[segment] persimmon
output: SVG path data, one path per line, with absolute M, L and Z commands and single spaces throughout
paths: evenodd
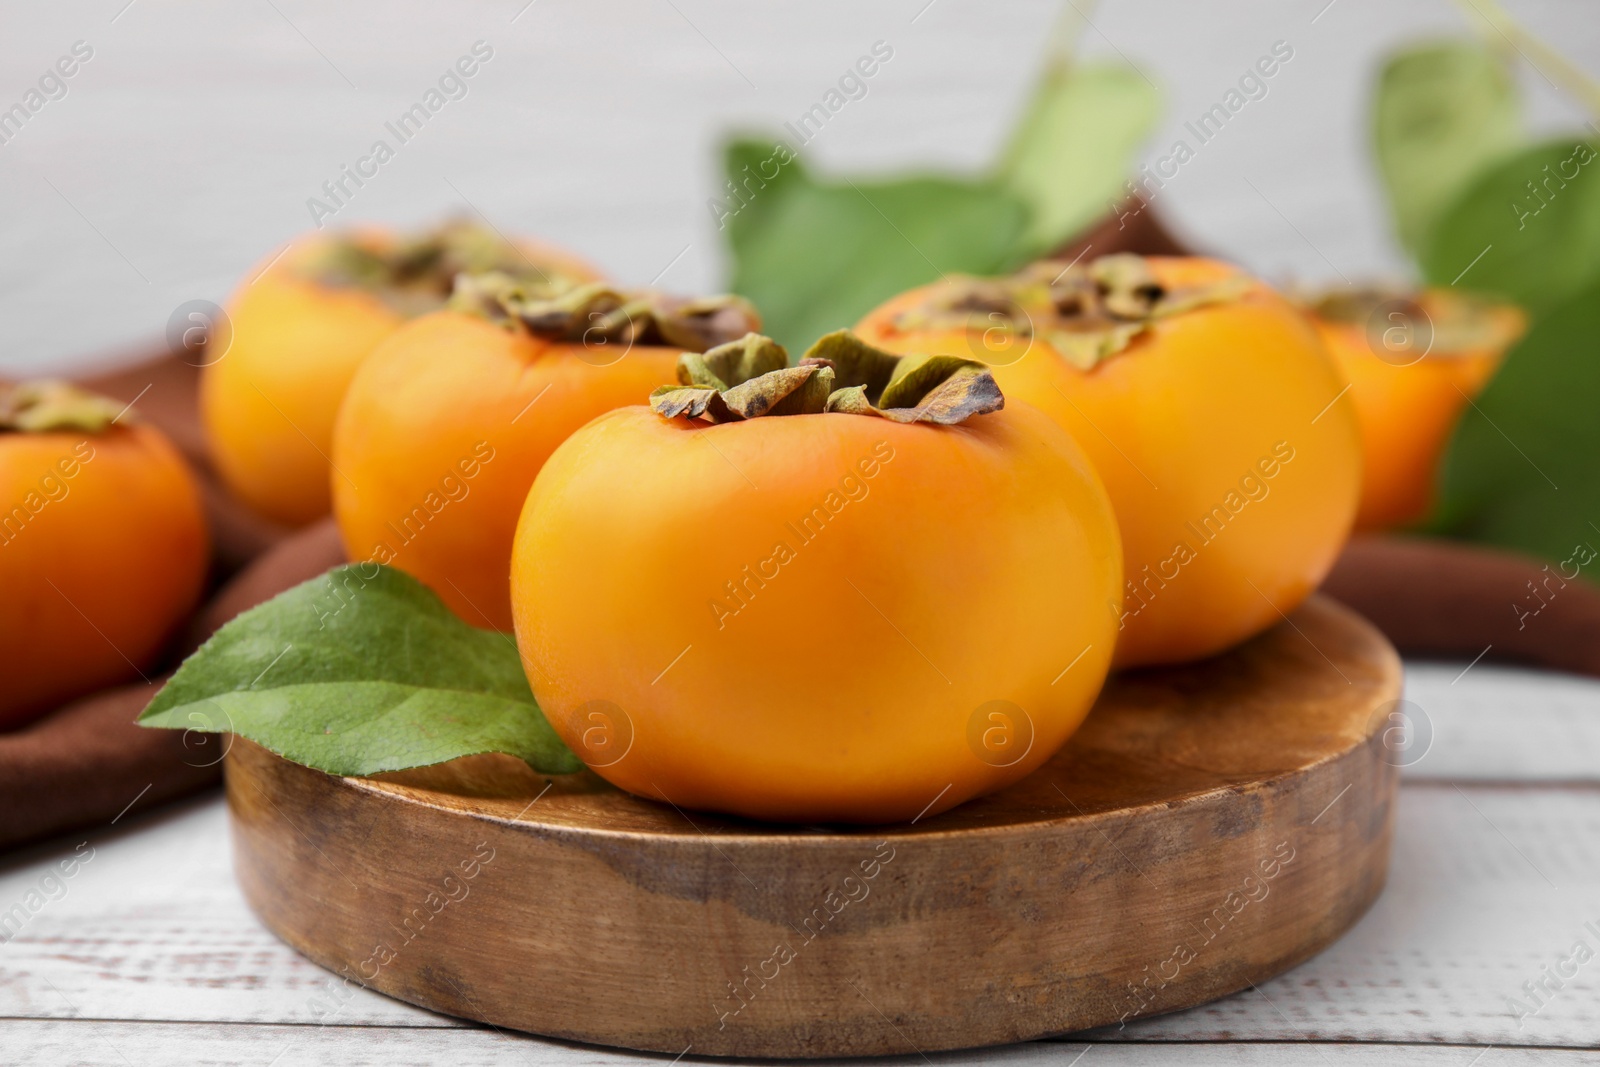
M 593 421 L 556 450 L 533 485 L 517 529 L 511 576 L 517 640 L 533 691 L 551 723 L 592 769 L 623 789 L 680 806 L 780 821 L 886 823 L 935 813 L 1020 779 L 1043 763 L 1081 723 L 1104 681 L 1115 638 L 1115 621 L 1102 607 L 1122 581 L 1119 542 L 1108 498 L 1081 449 L 1047 417 L 1026 405 L 1006 406 L 990 375 L 968 359 L 894 359 L 841 332 L 824 339 L 794 368 L 778 345 L 757 335 L 680 362 L 679 385 L 656 391 L 651 407 L 624 407 Z
M 510 631 L 509 565 L 514 529 L 529 488 L 547 457 L 568 435 L 602 412 L 636 401 L 668 376 L 680 354 L 744 332 L 757 322 L 754 311 L 736 297 L 681 301 L 650 294 L 625 294 L 596 283 L 547 299 L 504 275 L 464 276 L 453 307 L 415 319 L 380 343 L 351 380 L 333 435 L 331 485 L 336 517 L 349 558 L 390 563 L 426 583 L 468 623 Z
M 161 432 L 115 402 L 58 382 L 33 382 L 0 389 L 0 589 L 0 729 L 19 727 L 67 700 L 136 677 L 150 668 L 199 598 L 208 562 L 208 540 L 198 489 L 179 453 Z
M 362 359 L 409 318 L 444 307 L 458 272 L 500 270 L 551 294 L 600 278 L 596 270 L 569 253 L 529 241 L 508 242 L 476 226 L 459 222 L 404 239 L 379 229 L 308 237 L 291 246 L 241 285 L 228 305 L 232 344 L 201 369 L 200 411 L 213 463 L 230 490 L 261 515 L 287 524 L 302 525 L 330 512 L 328 457 L 337 406 Z
M 1090 457 L 1106 485 L 1119 520 L 1127 574 L 1121 595 L 1103 606 L 1119 623 L 1117 666 L 1185 662 L 1217 653 L 1278 622 L 1321 582 L 1348 537 L 1359 491 L 1360 455 L 1351 403 L 1317 333 L 1289 301 L 1227 264 L 1199 258 L 1114 255 L 1083 264 L 1039 263 L 1005 279 L 954 278 L 902 294 L 867 315 L 857 328 L 865 340 L 893 351 L 954 354 L 985 361 L 1008 397 L 1035 404 L 1070 432 Z
M 1491 379 L 1506 351 L 1526 329 L 1526 316 L 1518 307 L 1448 288 L 1430 288 L 1415 292 L 1376 289 L 1336 290 L 1307 301 L 1307 309 L 1347 382 L 1360 433 L 1363 461 L 1363 484 L 1355 527 L 1366 532 L 1409 524 L 1424 519 L 1433 505 L 1435 486 L 1445 447 L 1465 407 Z

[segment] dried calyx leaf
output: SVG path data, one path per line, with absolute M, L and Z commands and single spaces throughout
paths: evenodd
M 1319 294 L 1296 294 L 1302 303 L 1318 317 L 1330 322 L 1351 325 L 1364 325 L 1370 315 L 1381 305 L 1393 301 L 1400 301 L 1412 310 L 1421 311 L 1413 292 L 1399 287 L 1365 286 L 1357 288 L 1338 288 Z
M 1425 328 L 1428 332 L 1427 354 L 1438 356 L 1464 355 L 1510 344 L 1523 328 L 1523 316 L 1514 307 L 1474 293 L 1454 289 L 1423 292 L 1398 287 L 1368 286 L 1334 289 L 1320 295 L 1300 296 L 1300 303 L 1324 321 L 1367 330 L 1383 330 L 1395 325 Z
M 103 433 L 121 416 L 126 407 L 109 398 L 85 391 L 67 382 L 55 380 L 42 380 L 9 385 L 0 384 L 0 432 L 38 433 L 60 431 Z
M 415 315 L 439 308 L 449 299 L 458 275 L 500 271 L 533 290 L 552 295 L 572 289 L 579 282 L 551 265 L 537 263 L 524 251 L 492 231 L 465 220 L 454 220 L 429 231 L 390 244 L 356 234 L 332 241 L 298 266 L 301 273 L 324 285 L 367 288 L 402 313 Z
M 982 332 L 1002 328 L 1017 336 L 1042 338 L 1066 360 L 1085 372 L 1126 348 L 1158 320 L 1208 305 L 1235 300 L 1250 288 L 1252 282 L 1242 275 L 1215 283 L 1174 289 L 1163 286 L 1143 256 L 1124 253 L 1104 256 L 1084 264 L 1040 261 L 1005 279 L 960 278 L 934 290 L 925 304 L 901 312 L 894 323 L 900 330 L 966 330 Z
M 749 302 L 733 294 L 690 299 L 675 297 L 649 290 L 629 292 L 601 283 L 589 283 L 555 291 L 501 271 L 459 275 L 450 303 L 452 309 L 480 315 L 511 328 L 522 328 L 535 335 L 569 343 L 611 343 L 667 346 L 699 353 L 739 337 L 760 326 L 759 316 Z
M 922 422 L 954 425 L 974 416 L 1000 410 L 1005 402 L 989 370 L 978 361 L 946 356 L 897 356 L 870 346 L 848 330 L 826 334 L 792 367 L 785 349 L 772 339 L 753 333 L 699 355 L 690 353 L 680 357 L 677 369 L 679 384 L 659 387 L 651 395 L 651 407 L 663 417 L 701 419 L 722 423 L 766 416 L 833 413 L 876 416 L 907 423 Z

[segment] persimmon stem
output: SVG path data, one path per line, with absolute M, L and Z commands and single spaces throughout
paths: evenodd
M 979 361 L 947 356 L 897 356 L 870 346 L 848 330 L 840 330 L 820 338 L 794 366 L 789 366 L 787 351 L 772 339 L 753 333 L 700 355 L 684 354 L 677 365 L 678 384 L 659 387 L 651 395 L 652 410 L 667 418 L 707 419 L 716 424 L 762 417 L 830 413 L 877 416 L 904 423 L 924 422 L 951 425 L 1004 408 L 1004 399 L 991 373 Z
M 907 308 L 896 317 L 895 324 L 902 331 L 951 330 L 974 332 L 985 338 L 997 328 L 1003 328 L 1015 337 L 1042 337 L 1060 357 L 1086 373 L 1128 347 L 1158 320 L 1240 297 L 1253 284 L 1243 275 L 1208 284 L 1172 290 L 1161 284 L 1143 256 L 1120 252 L 1084 263 L 1036 262 L 1011 277 L 998 279 L 959 278 L 934 289 L 922 306 Z

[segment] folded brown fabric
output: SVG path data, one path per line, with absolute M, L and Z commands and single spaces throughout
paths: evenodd
M 23 730 L 0 735 L 0 848 L 80 827 L 112 822 L 125 810 L 141 810 L 214 782 L 220 775 L 221 737 L 139 728 L 133 721 L 160 686 L 158 680 L 105 691 L 71 704 Z
M 1572 573 L 1563 576 L 1560 566 L 1500 550 L 1435 539 L 1394 537 L 1365 537 L 1352 540 L 1322 588 L 1375 623 L 1405 656 L 1500 660 L 1600 677 L 1600 589 Z
M 134 721 L 159 688 L 160 680 L 112 689 L 75 701 L 21 731 L 0 734 L 0 849 L 71 829 L 104 824 L 119 818 L 125 809 L 139 810 L 219 781 L 224 739 L 215 735 L 141 728 Z M 178 658 L 189 653 L 231 617 L 345 561 L 333 520 L 325 520 L 286 540 L 245 567 L 196 616 L 179 643 Z

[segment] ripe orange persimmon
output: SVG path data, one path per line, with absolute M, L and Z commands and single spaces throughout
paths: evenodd
M 1043 763 L 1080 724 L 1103 683 L 1115 637 L 1115 621 L 1102 607 L 1121 582 L 1119 540 L 1105 490 L 1072 438 L 1028 405 L 1001 406 L 991 378 L 958 361 L 896 361 L 879 352 L 863 371 L 860 342 L 835 333 L 793 369 L 774 343 L 754 337 L 684 361 L 680 388 L 658 391 L 654 405 L 612 411 L 573 435 L 544 465 L 523 510 L 511 567 L 517 639 L 534 693 L 553 726 L 594 770 L 621 788 L 673 804 L 771 820 L 883 823 L 935 813 L 1020 779 Z
M 1034 403 L 1070 432 L 1093 460 L 1111 495 L 1121 529 L 1126 570 L 1122 595 L 1101 607 L 1119 619 L 1117 666 L 1183 662 L 1214 654 L 1276 623 L 1320 583 L 1346 540 L 1358 500 L 1360 457 L 1351 404 L 1317 334 L 1290 302 L 1230 266 L 1212 260 L 1117 255 L 1080 265 L 1041 262 L 1008 279 L 952 279 L 903 294 L 867 315 L 857 329 L 867 341 L 895 351 L 948 353 L 985 360 L 1008 397 Z
M 509 567 L 513 532 L 529 487 L 548 456 L 567 436 L 599 414 L 637 400 L 669 375 L 685 347 L 703 347 L 726 331 L 739 336 L 757 320 L 747 306 L 731 299 L 674 302 L 647 294 L 630 297 L 600 285 L 581 287 L 553 300 L 530 295 L 502 275 L 464 278 L 455 309 L 442 310 L 410 322 L 379 345 L 352 379 L 333 434 L 331 483 L 336 517 L 349 558 L 391 563 L 427 584 L 464 620 L 479 626 L 511 630 Z
M 1307 310 L 1349 385 L 1362 443 L 1363 484 L 1356 525 L 1359 530 L 1383 529 L 1420 521 L 1431 508 L 1444 449 L 1464 408 L 1494 374 L 1506 350 L 1521 337 L 1527 318 L 1519 308 L 1450 289 L 1433 288 L 1411 293 L 1384 290 L 1334 291 L 1307 303 Z
M 136 677 L 152 663 L 198 600 L 208 563 L 208 541 L 198 490 L 178 452 L 158 430 L 119 413 L 124 406 L 59 383 L 28 383 L 0 390 L 0 583 L 0 730 L 20 726 L 67 700 Z
M 329 513 L 328 455 L 339 402 L 362 359 L 409 318 L 444 306 L 458 271 L 502 270 L 553 293 L 598 279 L 598 272 L 569 253 L 531 242 L 508 244 L 492 233 L 465 223 L 453 223 L 404 240 L 386 232 L 369 230 L 334 236 L 314 235 L 296 243 L 239 287 L 228 307 L 232 339 L 229 347 L 201 370 L 201 413 L 213 461 L 228 487 L 256 511 L 276 521 L 299 525 Z

